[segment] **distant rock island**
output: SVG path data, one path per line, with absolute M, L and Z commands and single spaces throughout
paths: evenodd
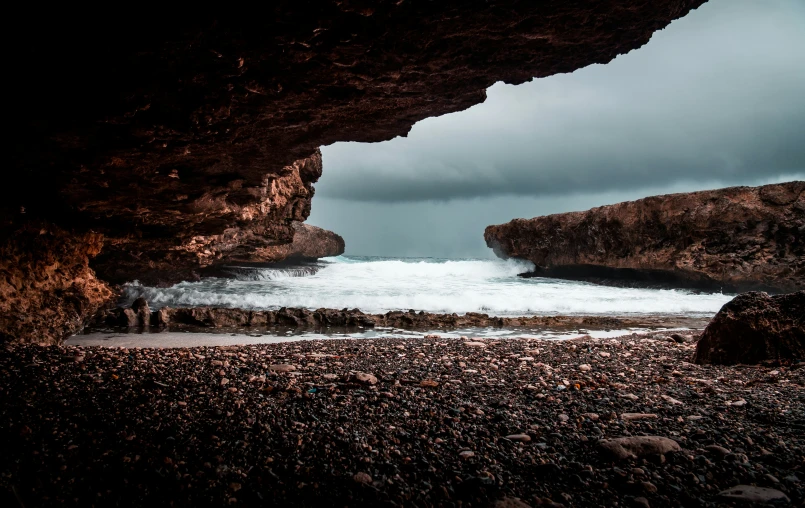
M 730 291 L 763 290 L 777 292 L 791 292 L 805 287 L 805 180 L 755 187 L 733 187 L 716 190 L 658 196 L 594 208 L 587 211 L 557 214 L 529 219 L 515 219 L 505 224 L 486 227 L 484 236 L 487 244 L 499 257 L 526 259 L 537 265 L 534 272 L 527 275 L 583 280 L 607 284 L 676 286 Z

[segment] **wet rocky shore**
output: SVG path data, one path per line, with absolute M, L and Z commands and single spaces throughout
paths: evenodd
M 291 343 L 182 349 L 120 349 L 6 344 L 0 351 L 0 499 L 4 506 L 222 506 L 652 506 L 739 506 L 750 498 L 799 507 L 805 500 L 805 365 L 715 366 L 690 364 L 697 336 L 659 332 L 618 338 L 563 341 L 424 338 L 302 341 Z

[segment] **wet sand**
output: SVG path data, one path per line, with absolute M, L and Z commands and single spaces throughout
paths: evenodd
M 519 498 L 530 506 L 726 506 L 719 492 L 739 484 L 773 488 L 797 507 L 805 500 L 805 367 L 700 366 L 688 363 L 695 346 L 687 337 L 654 332 L 611 339 L 541 340 L 416 339 L 308 340 L 272 344 L 174 349 L 16 346 L 0 350 L 2 458 L 0 462 L 0 497 L 9 506 L 68 505 L 165 506 L 489 506 L 500 500 Z M 664 453 L 616 459 L 599 444 L 599 440 L 641 435 L 660 436 L 676 443 Z

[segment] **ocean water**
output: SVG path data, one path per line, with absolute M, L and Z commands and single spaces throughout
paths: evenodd
M 621 288 L 602 286 L 581 282 L 541 278 L 519 278 L 517 274 L 532 269 L 531 263 L 516 260 L 440 259 L 398 259 L 370 257 L 340 256 L 321 260 L 315 267 L 273 268 L 227 267 L 228 277 L 205 278 L 198 282 L 184 282 L 169 288 L 155 288 L 133 283 L 125 287 L 121 305 L 129 305 L 137 297 L 144 296 L 153 310 L 160 307 L 215 306 L 266 310 L 284 307 L 319 308 L 357 308 L 368 313 L 382 313 L 394 310 L 410 310 L 447 313 L 481 312 L 497 316 L 551 315 L 616 315 L 620 316 L 663 315 L 706 317 L 715 314 L 733 295 L 676 290 Z

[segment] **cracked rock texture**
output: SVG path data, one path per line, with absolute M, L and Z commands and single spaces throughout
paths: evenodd
M 104 236 L 103 248 L 93 265 L 102 279 L 117 282 L 132 279 L 164 284 L 197 276 L 197 269 L 227 261 L 227 256 L 293 242 L 293 222 L 306 219 L 321 164 L 318 147 L 338 141 L 380 141 L 406 134 L 417 120 L 465 109 L 484 100 L 486 88 L 498 81 L 517 83 L 607 61 L 645 44 L 654 32 L 702 4 L 703 0 L 536 2 L 502 1 L 434 2 L 348 1 L 303 2 L 279 1 L 264 5 L 259 15 L 242 11 L 213 18 L 135 11 L 108 19 L 96 13 L 49 11 L 18 15 L 5 33 L 15 45 L 4 63 L 13 79 L 7 80 L 7 95 L 14 98 L 4 111 L 9 159 L 3 170 L 15 180 L 0 189 L 0 240 L 7 243 L 31 223 L 45 223 L 77 238 L 90 233 Z M 15 286 L 1 279 L 0 295 L 13 293 Z M 71 252 L 69 241 L 51 253 Z M 69 329 L 68 321 L 52 322 L 54 327 Z M 32 289 L 39 274 L 29 273 Z M 23 296 L 16 292 L 3 306 Z
M 61 340 L 83 325 L 113 294 L 107 284 L 97 279 L 88 265 L 88 260 L 102 249 L 103 236 L 95 233 L 73 234 L 46 225 L 30 226 L 18 231 L 0 246 L 0 327 L 0 341 L 24 341 L 48 343 Z
M 658 196 L 591 209 L 587 211 L 558 214 L 528 219 L 517 219 L 505 224 L 486 227 L 485 241 L 499 256 L 526 259 L 537 265 L 533 275 L 587 280 L 606 283 L 670 284 L 729 290 L 765 289 L 785 292 L 805 288 L 805 181 L 794 182 L 756 187 L 735 187 L 716 190 Z

